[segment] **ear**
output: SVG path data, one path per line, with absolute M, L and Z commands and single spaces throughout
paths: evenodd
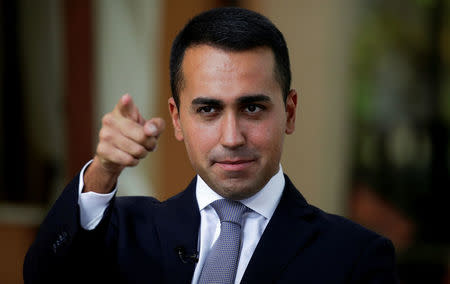
M 170 97 L 168 101 L 169 111 L 172 119 L 172 123 L 174 128 L 174 132 L 175 138 L 179 141 L 183 141 L 184 138 L 183 134 L 180 120 L 180 116 L 178 108 L 175 103 L 173 97 Z
M 295 128 L 296 111 L 297 103 L 297 93 L 293 88 L 289 93 L 286 99 L 286 115 L 287 113 L 286 120 L 286 128 L 285 133 L 287 134 L 291 134 L 294 132 Z

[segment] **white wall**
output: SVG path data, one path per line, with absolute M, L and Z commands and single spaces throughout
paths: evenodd
M 94 94 L 95 100 L 95 120 L 97 124 L 97 134 L 101 124 L 101 119 L 104 114 L 112 110 L 121 96 L 126 93 L 130 93 L 145 119 L 152 117 L 157 110 L 159 96 L 156 92 L 157 77 L 156 76 L 160 41 L 159 37 L 160 25 L 161 4 L 159 0 L 97 0 L 94 7 L 95 47 L 96 82 L 97 86 Z M 158 177 L 156 156 L 151 154 L 135 168 L 126 169 L 119 179 L 120 195 L 153 195 L 153 186 L 150 180 Z M 96 135 L 93 144 L 98 143 Z
M 285 36 L 289 48 L 293 78 L 292 87 L 299 92 L 298 113 L 295 133 L 286 139 L 282 164 L 285 170 L 309 202 L 331 212 L 345 214 L 348 185 L 347 181 L 349 160 L 350 127 L 349 110 L 350 105 L 349 76 L 348 72 L 350 55 L 349 50 L 354 29 L 357 1 L 353 0 L 338 1 L 330 0 L 313 1 L 309 0 L 296 1 L 282 0 L 277 1 L 265 0 L 246 0 L 245 6 L 260 12 L 272 20 Z

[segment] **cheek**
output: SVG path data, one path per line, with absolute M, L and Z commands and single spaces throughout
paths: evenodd
M 249 127 L 250 131 L 251 143 L 261 151 L 269 152 L 273 153 L 276 152 L 280 152 L 282 146 L 284 134 L 284 129 L 279 121 L 268 120 L 260 123 L 256 126 L 254 125 Z
M 214 125 L 206 125 L 195 121 L 191 121 L 188 125 L 191 126 L 183 128 L 183 133 L 187 151 L 191 159 L 195 157 L 197 159 L 201 158 L 201 156 L 207 156 L 210 151 L 216 145 L 217 136 L 216 138 L 218 132 Z

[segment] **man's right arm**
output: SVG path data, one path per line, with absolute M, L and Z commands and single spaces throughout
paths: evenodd
M 102 120 L 102 127 L 99 134 L 99 141 L 96 154 L 93 160 L 87 168 L 83 168 L 80 178 L 79 187 L 80 196 L 78 202 L 80 209 L 80 219 L 81 225 L 84 229 L 91 230 L 97 226 L 101 219 L 105 210 L 116 191 L 115 185 L 120 174 L 123 169 L 128 166 L 134 166 L 151 151 L 155 149 L 157 139 L 164 128 L 164 122 L 161 118 L 156 118 L 146 121 L 141 115 L 129 95 L 124 95 L 119 101 L 113 111 L 105 115 Z
M 102 127 L 99 134 L 99 141 L 94 159 L 82 176 L 78 176 L 69 184 L 55 203 L 41 226 L 35 241 L 27 254 L 24 266 L 24 278 L 26 283 L 43 283 L 44 280 L 57 279 L 58 275 L 69 274 L 77 275 L 76 271 L 80 271 L 80 265 L 84 267 L 88 263 L 94 263 L 93 268 L 102 263 L 101 256 L 107 254 L 101 252 L 103 236 L 107 229 L 108 219 L 103 217 L 103 213 L 99 221 L 100 225 L 94 231 L 87 231 L 81 230 L 79 220 L 81 213 L 78 206 L 80 194 L 97 195 L 112 194 L 119 175 L 125 167 L 136 166 L 142 158 L 155 149 L 158 136 L 164 130 L 164 121 L 159 118 L 144 120 L 129 95 L 124 95 L 119 101 L 113 111 L 105 115 L 102 121 Z M 109 217 L 112 214 L 104 214 Z

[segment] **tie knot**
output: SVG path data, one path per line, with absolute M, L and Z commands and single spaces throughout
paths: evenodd
M 245 212 L 247 209 L 247 207 L 241 203 L 236 201 L 225 199 L 219 199 L 210 204 L 214 208 L 218 215 L 221 222 L 231 222 L 236 223 L 240 225 L 241 223 L 242 216 Z

